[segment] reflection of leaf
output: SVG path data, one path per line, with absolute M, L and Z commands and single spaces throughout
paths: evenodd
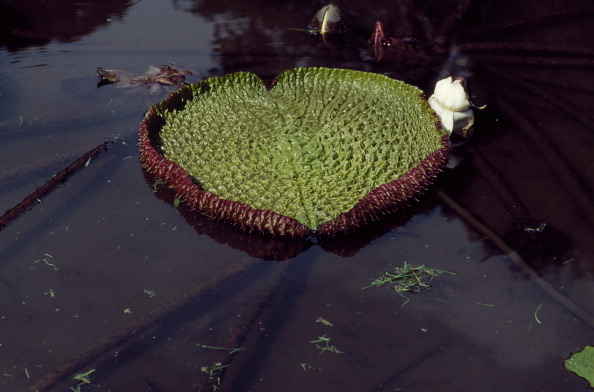
M 302 68 L 282 73 L 270 91 L 256 75 L 244 72 L 208 79 L 174 93 L 170 99 L 154 106 L 157 126 L 147 132 L 158 132 L 164 156 L 200 182 L 202 189 L 224 200 L 243 204 L 258 211 L 272 211 L 279 215 L 254 228 L 273 231 L 284 225 L 283 220 L 292 219 L 312 231 L 355 208 L 359 208 L 350 221 L 336 223 L 337 231 L 363 223 L 376 215 L 416 197 L 441 169 L 446 153 L 443 141 L 446 134 L 435 126 L 436 119 L 416 87 L 380 75 L 343 69 Z M 143 158 L 153 172 L 171 171 L 169 161 L 157 164 L 143 146 Z M 173 183 L 182 198 L 212 216 L 218 216 L 207 205 L 216 204 L 208 200 L 193 202 L 183 195 L 184 188 Z M 230 212 L 244 207 L 225 205 L 219 216 L 229 219 Z M 250 216 L 248 211 L 238 222 L 262 220 Z M 149 116 L 147 128 L 154 122 Z
M 592 273 L 590 251 L 594 225 L 594 206 L 592 202 L 592 145 L 594 137 L 591 109 L 594 102 L 592 34 L 592 8 L 583 9 L 584 2 L 568 1 L 561 7 L 537 2 L 521 3 L 508 0 L 481 5 L 484 9 L 461 35 L 454 55 L 467 59 L 466 64 L 471 64 L 469 81 L 477 104 L 488 103 L 487 110 L 478 113 L 474 140 L 468 147 L 468 158 L 457 171 L 464 171 L 468 182 L 461 175 L 458 182 L 445 183 L 445 190 L 487 225 L 500 234 L 507 232 L 504 239 L 533 266 L 546 270 L 564 269 Z M 529 231 L 524 228 L 539 228 L 544 224 L 542 230 Z M 561 264 L 574 259 L 571 264 Z
M 591 387 L 594 387 L 594 346 L 585 346 L 583 350 L 572 355 L 565 361 L 564 365 L 566 369 L 573 372 L 579 376 L 585 378 L 589 382 Z

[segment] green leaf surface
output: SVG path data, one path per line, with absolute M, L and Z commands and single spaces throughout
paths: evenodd
M 585 346 L 582 351 L 577 352 L 573 354 L 565 361 L 564 365 L 566 369 L 576 374 L 581 377 L 585 378 L 590 384 L 590 386 L 594 388 L 594 346 Z
M 441 142 L 444 132 L 436 126 L 436 118 L 420 95 L 422 91 L 415 87 L 382 75 L 343 69 L 301 68 L 283 72 L 269 91 L 257 75 L 245 72 L 210 78 L 186 87 L 191 93 L 181 109 L 172 109 L 166 104 L 156 106 L 157 114 L 165 120 L 159 135 L 164 156 L 179 165 L 198 181 L 202 188 L 224 199 L 241 202 L 257 209 L 270 210 L 295 219 L 314 230 L 320 225 L 351 209 L 362 198 L 381 185 L 397 179 L 416 166 L 431 153 L 443 147 Z

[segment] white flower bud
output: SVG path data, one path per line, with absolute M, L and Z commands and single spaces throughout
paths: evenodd
M 474 123 L 474 115 L 468 94 L 466 91 L 462 80 L 452 80 L 452 77 L 448 77 L 437 82 L 435 88 L 434 94 L 428 100 L 429 104 L 439 117 L 443 127 L 450 137 L 452 133 L 456 133 L 466 137 L 469 136 L 469 131 Z

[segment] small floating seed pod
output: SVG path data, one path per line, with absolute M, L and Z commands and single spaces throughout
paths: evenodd
M 145 169 L 177 192 L 178 198 L 198 211 L 214 219 L 229 222 L 245 230 L 290 237 L 306 238 L 312 234 L 328 236 L 349 232 L 371 223 L 387 213 L 399 210 L 418 199 L 444 168 L 448 156 L 447 137 L 418 88 L 382 75 L 345 69 L 315 68 L 299 68 L 283 72 L 269 91 L 258 75 L 244 72 L 209 78 L 175 91 L 166 99 L 150 108 L 141 126 L 140 137 L 141 156 Z
M 333 4 L 328 4 L 320 9 L 309 24 L 310 29 L 320 34 L 338 34 L 345 33 L 347 29 L 343 16 L 338 7 Z
M 455 133 L 465 137 L 469 137 L 474 123 L 474 115 L 471 104 L 465 85 L 465 80 L 461 78 L 454 79 L 450 76 L 437 82 L 435 87 L 434 94 L 430 97 L 428 101 L 431 107 L 439 117 L 443 127 L 450 137 L 451 133 Z

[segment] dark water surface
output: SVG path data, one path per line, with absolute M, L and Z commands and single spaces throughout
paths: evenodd
M 337 1 L 351 28 L 346 36 L 326 41 L 302 31 L 323 3 L 315 1 L 128 1 L 61 1 L 49 3 L 5 1 L 0 4 L 0 199 L 3 211 L 11 208 L 79 156 L 108 140 L 119 141 L 0 231 L 0 390 L 25 391 L 58 367 L 65 376 L 51 390 L 153 391 L 588 391 L 588 383 L 562 368 L 564 358 L 584 344 L 593 344 L 594 284 L 594 121 L 594 9 L 590 1 Z M 388 74 L 431 92 L 434 82 L 447 75 L 467 75 L 477 105 L 488 105 L 478 113 L 473 140 L 458 151 L 463 163 L 446 173 L 437 187 L 407 214 L 394 215 L 347 238 L 315 241 L 286 241 L 242 233 L 174 206 L 172 192 L 154 186 L 156 180 L 144 172 L 138 160 L 137 131 L 146 107 L 164 98 L 173 88 L 121 87 L 114 84 L 98 88 L 97 66 L 143 74 L 148 67 L 171 63 L 194 72 L 189 81 L 236 71 L 253 71 L 268 81 L 284 69 L 307 66 L 344 67 Z M 431 290 L 409 295 L 408 303 L 390 288 L 361 289 L 378 276 L 407 261 L 457 273 L 434 278 Z M 366 43 L 378 19 L 392 36 L 416 38 L 402 47 L 388 49 L 379 63 Z M 535 284 L 492 242 L 502 238 L 538 273 L 541 284 Z M 474 217 L 475 228 L 464 212 L 456 211 L 439 192 L 444 192 Z M 319 351 L 314 342 L 325 337 L 340 353 Z M 94 387 L 71 377 L 95 369 L 88 377 Z M 244 347 L 235 353 L 206 347 Z M 215 373 L 216 362 L 229 367 Z

